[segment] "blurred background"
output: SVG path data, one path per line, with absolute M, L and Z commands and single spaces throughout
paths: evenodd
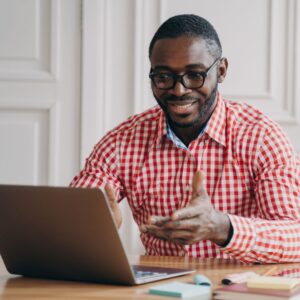
M 151 94 L 149 78 L 148 45 L 159 24 L 169 17 L 177 14 L 188 13 L 198 14 L 211 22 L 219 34 L 223 47 L 223 55 L 229 59 L 228 79 L 219 87 L 223 95 L 229 99 L 246 102 L 260 109 L 283 127 L 299 154 L 300 151 L 300 0 L 98 0 L 0 0 L 0 183 L 19 184 L 67 186 L 83 165 L 94 144 L 109 130 L 130 116 L 156 104 Z M 143 253 L 137 230 L 125 200 L 121 204 L 125 220 L 120 231 L 125 247 L 129 253 Z

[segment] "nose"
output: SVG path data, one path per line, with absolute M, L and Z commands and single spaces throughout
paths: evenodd
M 169 94 L 170 93 L 178 97 L 179 97 L 186 94 L 191 92 L 192 90 L 185 87 L 184 86 L 179 80 L 177 80 L 173 88 L 169 90 Z

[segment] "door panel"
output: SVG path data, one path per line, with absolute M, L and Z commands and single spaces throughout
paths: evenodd
M 0 5 L 0 171 L 0 184 L 67 185 L 79 170 L 80 106 L 80 94 L 81 4 L 80 0 L 1 0 Z M 5 269 L 0 258 L 0 273 L 6 273 Z
M 65 1 L 53 0 L 2 0 L 0 4 L 0 130 L 1 147 L 0 148 L 0 183 L 39 184 L 63 185 L 68 184 L 74 174 L 78 171 L 79 161 L 79 135 L 80 67 L 80 1 L 69 0 Z

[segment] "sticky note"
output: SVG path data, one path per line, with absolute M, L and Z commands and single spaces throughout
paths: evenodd
M 151 294 L 163 296 L 168 296 L 180 298 L 184 298 L 198 296 L 208 296 L 203 299 L 209 299 L 209 298 L 211 294 L 211 288 L 208 286 L 201 286 L 187 283 L 179 282 L 175 281 L 170 283 L 156 285 L 150 288 L 149 290 L 149 294 Z

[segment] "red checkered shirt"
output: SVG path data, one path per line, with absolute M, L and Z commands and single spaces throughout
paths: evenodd
M 163 111 L 157 106 L 130 118 L 104 136 L 96 146 L 86 162 L 84 169 L 73 180 L 70 186 L 83 187 L 102 187 L 108 182 L 114 187 L 119 201 L 126 197 L 131 208 L 134 219 L 138 225 L 145 223 L 150 215 L 169 215 L 176 210 L 188 205 L 191 195 L 191 185 L 193 174 L 200 169 L 204 171 L 206 188 L 214 208 L 228 214 L 233 227 L 233 236 L 226 247 L 221 247 L 208 240 L 185 246 L 157 238 L 146 233 L 141 233 L 141 239 L 148 255 L 165 255 L 222 258 L 232 257 L 247 262 L 260 262 L 264 263 L 300 261 L 300 165 L 290 142 L 280 127 L 259 111 L 248 105 L 225 100 L 218 94 L 217 105 L 202 135 L 190 143 L 187 150 L 178 147 L 167 137 L 166 120 Z

